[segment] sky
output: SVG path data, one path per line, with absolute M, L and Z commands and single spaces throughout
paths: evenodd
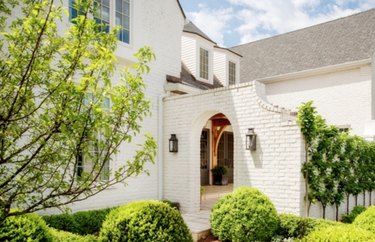
M 288 32 L 353 14 L 373 8 L 375 8 L 375 0 L 179 0 L 182 6 L 188 19 L 194 23 L 214 41 L 219 45 L 225 47 L 230 47 Z

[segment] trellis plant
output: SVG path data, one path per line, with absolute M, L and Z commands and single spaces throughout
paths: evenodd
M 306 161 L 303 165 L 302 172 L 305 177 L 307 205 L 307 215 L 309 214 L 309 210 L 311 203 L 320 203 L 323 208 L 323 217 L 324 219 L 327 205 L 334 205 L 336 209 L 336 221 L 338 218 L 338 213 L 339 207 L 346 198 L 347 208 L 348 213 L 350 195 L 354 195 L 357 206 L 357 198 L 360 193 L 364 193 L 363 204 L 365 204 L 365 192 L 374 190 L 375 186 L 375 175 L 371 172 L 374 168 L 375 152 L 375 144 L 372 142 L 367 142 L 361 137 L 349 135 L 347 132 L 340 132 L 338 128 L 334 126 L 328 126 L 325 121 L 317 112 L 311 101 L 302 105 L 299 109 L 297 120 L 305 139 Z M 371 194 L 368 202 L 371 204 Z

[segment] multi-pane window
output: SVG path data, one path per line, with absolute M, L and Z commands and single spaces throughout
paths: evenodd
M 110 18 L 110 0 L 96 0 L 95 3 L 95 11 L 94 18 L 98 24 L 101 24 L 100 30 L 108 33 L 109 32 Z
M 209 52 L 206 50 L 202 48 L 200 48 L 200 77 L 204 79 L 208 80 L 209 70 Z
M 83 172 L 87 172 L 89 173 L 93 170 L 95 163 L 99 160 L 101 160 L 100 156 L 102 152 L 101 149 L 101 144 L 105 142 L 104 137 L 98 134 L 96 139 L 89 142 L 88 149 L 88 153 L 79 152 L 77 159 L 77 177 L 81 177 Z M 101 171 L 100 176 L 100 180 L 109 180 L 109 161 L 106 161 Z M 110 101 L 108 97 L 103 100 L 103 110 L 109 113 L 110 105 Z M 90 102 L 95 102 L 92 94 L 88 94 L 84 101 L 86 107 L 91 106 Z
M 109 31 L 110 26 L 119 26 L 119 31 L 117 37 L 119 41 L 126 43 L 130 43 L 130 0 L 95 0 L 95 11 L 94 18 L 98 24 L 101 24 L 100 31 L 110 32 Z M 71 22 L 75 18 L 80 14 L 75 5 L 75 0 L 69 0 L 69 18 Z
M 121 27 L 120 28 L 118 35 L 118 39 L 123 42 L 128 43 L 129 43 L 130 23 L 130 4 L 129 0 L 116 0 L 116 9 L 115 11 L 116 25 Z
M 236 64 L 232 62 L 229 62 L 229 66 L 228 70 L 229 68 L 228 75 L 229 85 L 234 85 L 236 82 Z

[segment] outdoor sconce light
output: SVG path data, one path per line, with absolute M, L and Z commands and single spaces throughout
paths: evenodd
M 171 134 L 171 138 L 169 140 L 169 152 L 177 153 L 178 151 L 178 140 L 176 136 L 176 134 Z
M 246 150 L 248 150 L 255 151 L 256 149 L 256 139 L 257 135 L 254 131 L 254 128 L 249 128 L 247 133 L 246 136 Z

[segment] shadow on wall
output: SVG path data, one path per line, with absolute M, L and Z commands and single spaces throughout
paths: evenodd
M 259 168 L 257 169 L 263 168 L 263 153 L 261 144 L 262 144 L 261 140 L 258 134 L 257 138 L 256 151 L 245 150 L 247 151 L 245 152 L 250 152 L 254 163 L 255 168 Z

